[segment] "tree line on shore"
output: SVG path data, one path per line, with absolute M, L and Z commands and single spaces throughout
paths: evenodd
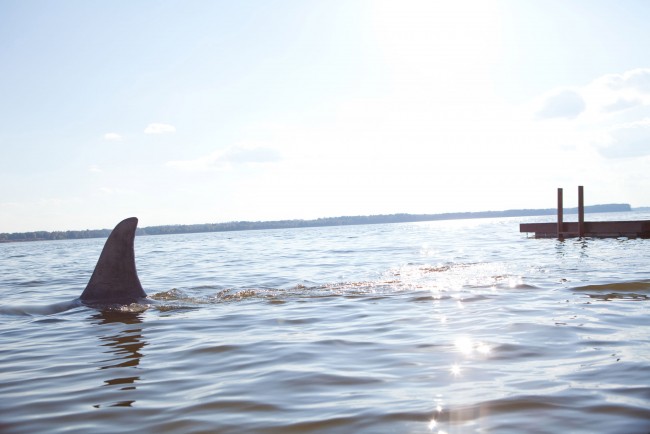
M 517 209 L 501 211 L 464 212 L 434 214 L 402 214 L 330 217 L 306 220 L 247 221 L 185 225 L 174 225 L 154 226 L 137 229 L 136 235 L 157 235 L 254 230 L 354 225 L 396 223 L 462 219 L 553 215 L 558 211 L 554 208 L 548 209 Z M 16 233 L 0 233 L 0 242 L 10 242 L 101 238 L 107 238 L 112 229 L 100 229 L 98 230 L 76 230 L 47 232 L 43 231 Z M 610 212 L 623 212 L 633 210 L 629 204 L 605 204 L 599 205 L 586 206 L 584 211 L 589 213 Z M 563 211 L 568 214 L 577 212 L 577 208 L 567 208 Z

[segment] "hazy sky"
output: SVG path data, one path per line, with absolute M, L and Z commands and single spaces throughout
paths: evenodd
M 69 1 L 0 0 L 0 232 L 109 228 L 125 217 L 139 216 L 141 226 L 395 213 L 425 213 L 555 207 L 556 187 L 565 187 L 565 206 L 576 206 L 578 185 L 584 185 L 586 204 L 626 202 L 634 206 L 650 206 L 650 5 L 646 0 L 442 1 L 356 1 L 352 0 L 238 1 Z

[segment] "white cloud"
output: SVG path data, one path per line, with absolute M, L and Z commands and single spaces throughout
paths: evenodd
M 582 86 L 569 89 L 556 90 L 543 96 L 531 105 L 537 120 L 561 120 L 568 121 L 585 128 L 611 127 L 613 123 L 632 122 L 640 120 L 650 113 L 650 68 L 646 69 L 637 69 L 620 73 L 603 75 Z
M 591 122 L 600 122 L 614 116 L 635 110 L 645 105 L 650 105 L 650 69 L 636 69 L 618 74 L 608 74 L 598 78 L 582 88 L 581 92 L 585 99 L 587 106 L 588 117 Z
M 620 73 L 603 75 L 580 87 L 551 94 L 543 99 L 542 109 L 537 111 L 537 118 L 542 120 L 553 119 L 562 119 L 566 121 L 564 127 L 557 124 L 552 129 L 562 134 L 556 140 L 570 139 L 575 148 L 580 148 L 582 152 L 592 151 L 604 159 L 620 159 L 650 156 L 650 68 L 632 70 Z
M 642 105 L 642 100 L 637 98 L 629 99 L 622 97 L 614 102 L 603 107 L 603 111 L 611 113 L 612 112 L 622 111 L 625 110 Z
M 280 157 L 279 152 L 271 148 L 259 146 L 235 146 L 230 148 L 229 148 L 219 156 L 219 161 L 226 163 L 238 164 L 261 163 L 267 163 L 279 161 Z
M 94 173 L 101 173 L 104 171 L 97 165 L 91 165 L 90 167 L 89 165 L 88 171 Z
M 650 118 L 643 120 L 620 125 L 613 128 L 609 131 L 607 143 L 599 149 L 602 155 L 609 158 L 627 158 L 640 157 L 650 155 Z
M 240 145 L 230 147 L 224 150 L 216 151 L 208 155 L 191 160 L 178 160 L 166 162 L 166 166 L 184 170 L 197 171 L 216 169 L 223 169 L 238 165 L 249 165 L 271 163 L 280 161 L 281 155 L 278 151 L 272 148 L 258 145 Z
M 585 99 L 577 92 L 572 90 L 563 90 L 546 98 L 541 109 L 537 112 L 537 116 L 544 119 L 557 118 L 566 118 L 571 119 L 576 117 L 582 113 L 586 107 Z
M 132 196 L 138 193 L 136 191 L 130 188 L 124 188 L 118 185 L 117 187 L 108 187 L 106 186 L 97 188 L 97 192 L 101 193 L 100 197 L 107 196 L 118 196 L 122 197 L 127 196 Z
M 111 132 L 112 133 L 107 133 L 104 135 L 104 139 L 108 141 L 120 141 L 122 140 L 122 136 L 121 135 L 117 133 Z
M 147 134 L 161 134 L 174 133 L 176 130 L 174 126 L 168 124 L 160 123 L 151 123 L 145 128 L 144 133 Z
M 617 90 L 632 89 L 644 93 L 650 93 L 650 68 L 640 68 L 624 72 L 621 74 L 610 74 L 603 77 L 604 80 L 612 90 Z

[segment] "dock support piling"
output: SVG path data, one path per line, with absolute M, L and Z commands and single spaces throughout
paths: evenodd
M 583 238 L 585 233 L 584 226 L 584 190 L 583 186 L 578 186 L 578 216 L 579 238 Z
M 563 189 L 558 187 L 557 194 L 557 236 L 560 240 L 563 236 Z

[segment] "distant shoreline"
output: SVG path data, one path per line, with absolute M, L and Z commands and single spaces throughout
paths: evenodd
M 545 209 L 515 209 L 500 211 L 463 212 L 430 214 L 404 214 L 329 217 L 309 220 L 294 220 L 260 221 L 255 222 L 245 221 L 205 224 L 152 226 L 138 229 L 136 235 L 159 235 L 197 233 L 274 229 L 357 225 L 397 223 L 468 219 L 554 215 L 557 211 L 554 207 Z M 15 233 L 0 233 L 0 243 L 57 240 L 100 238 L 107 238 L 112 229 L 99 229 L 101 230 L 41 231 Z M 590 213 L 619 212 L 628 212 L 633 210 L 629 204 L 604 204 L 600 205 L 585 206 L 585 212 Z M 564 208 L 564 214 L 577 214 L 577 208 Z

